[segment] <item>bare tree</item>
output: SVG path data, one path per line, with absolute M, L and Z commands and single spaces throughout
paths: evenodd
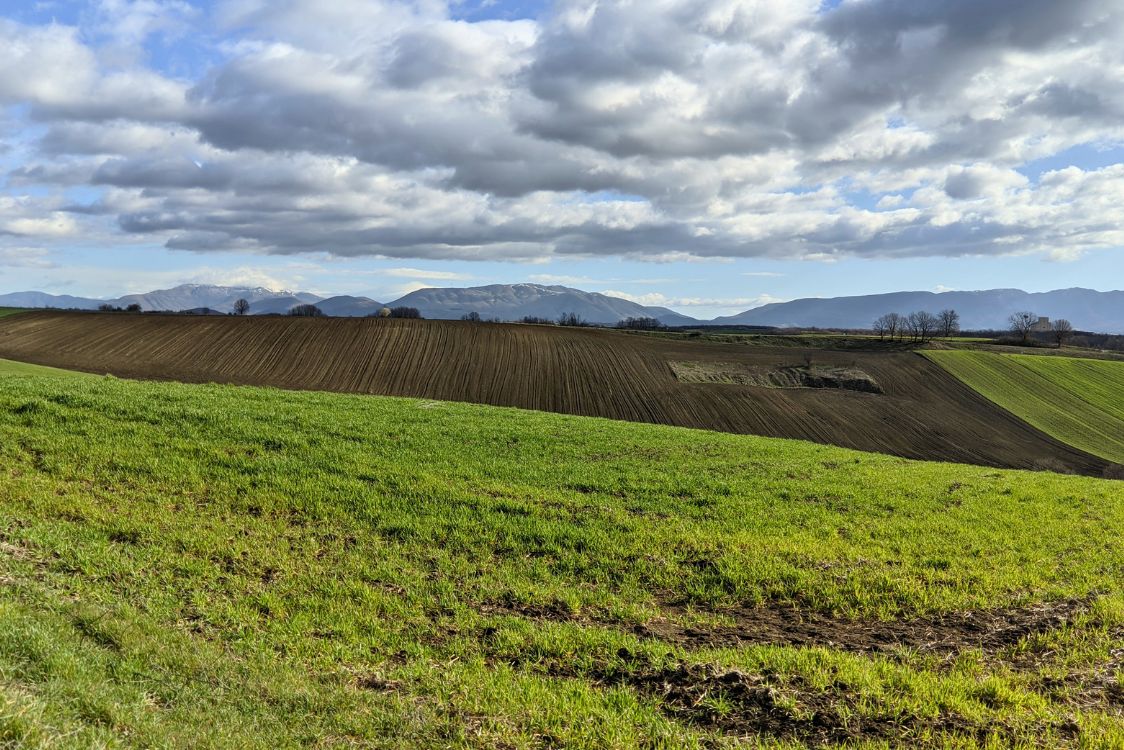
M 559 318 L 557 322 L 559 326 L 572 326 L 581 327 L 589 325 L 581 316 L 574 312 L 567 313 L 563 313 Z
M 913 312 L 903 317 L 903 333 L 907 331 L 911 339 L 915 341 L 919 339 L 920 335 L 919 326 L 920 321 L 918 312 Z
M 1072 335 L 1074 330 L 1072 324 L 1067 319 L 1055 319 L 1052 324 L 1052 333 L 1059 349 L 1063 347 L 1065 343 Z
M 131 303 L 125 308 L 126 312 L 134 313 L 138 313 L 143 311 L 142 306 L 138 303 Z
M 960 332 L 960 317 L 958 312 L 952 309 L 944 309 L 938 315 L 940 335 L 946 339 Z
M 889 319 L 889 314 L 884 314 L 875 320 L 872 327 L 872 331 L 879 336 L 880 340 L 884 340 L 886 336 L 891 330 Z
M 233 311 L 235 315 L 244 316 L 249 312 L 250 306 L 250 302 L 244 298 L 240 298 L 233 304 Z
M 915 341 L 924 342 L 932 338 L 938 329 L 939 323 L 939 319 L 933 314 L 926 311 L 918 311 L 910 314 L 907 318 L 907 326 L 912 337 Z
M 888 328 L 888 335 L 892 341 L 899 336 L 904 334 L 904 323 L 903 316 L 898 313 L 890 313 L 886 316 Z
M 1033 312 L 1027 311 L 1019 311 L 1011 314 L 1008 319 L 1009 330 L 1015 335 L 1020 338 L 1020 342 L 1024 345 L 1028 343 L 1034 326 L 1037 322 L 1038 318 Z
M 470 311 L 461 316 L 461 321 L 477 322 L 481 322 L 482 319 L 480 313 L 475 311 Z
M 919 328 L 922 342 L 930 340 L 939 333 L 941 322 L 938 316 L 926 311 L 919 312 Z

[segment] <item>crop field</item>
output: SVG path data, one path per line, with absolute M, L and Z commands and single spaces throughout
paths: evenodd
M 1054 356 L 999 354 L 963 351 L 932 351 L 925 354 L 989 399 L 1042 430 L 1078 448 L 1118 463 L 1124 463 L 1124 362 Z
M 1091 478 L 920 462 L 808 443 L 440 401 L 81 377 L 29 376 L 3 370 L 0 384 L 0 746 L 37 748 L 532 747 L 1120 747 L 1124 740 L 1124 512 L 1119 483 Z
M 24 311 L 22 309 L 14 308 L 8 308 L 0 307 L 0 318 L 19 313 Z
M 1000 408 L 924 357 L 909 351 L 834 351 L 810 348 L 746 346 L 632 335 L 606 330 L 438 321 L 160 316 L 36 312 L 0 319 L 0 357 L 121 377 L 257 385 L 451 400 L 805 440 L 908 457 L 1017 468 L 1054 467 L 1100 477 L 1108 462 L 1050 436 Z M 815 377 L 793 377 L 794 368 L 812 371 L 856 371 L 871 382 L 870 392 L 824 387 L 771 388 L 739 382 L 680 382 L 675 373 L 711 370 L 715 364 L 756 373 L 761 382 L 817 382 Z

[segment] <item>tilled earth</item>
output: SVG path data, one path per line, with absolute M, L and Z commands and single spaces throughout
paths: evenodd
M 677 341 L 596 329 L 438 321 L 264 317 L 210 317 L 33 312 L 0 319 L 0 358 L 124 377 L 274 386 L 282 388 L 365 393 L 470 402 L 813 441 L 913 458 L 1016 468 L 1043 468 L 1101 476 L 1108 462 L 1059 442 L 988 401 L 926 358 L 910 352 L 842 352 Z M 681 382 L 672 370 L 675 362 L 736 364 L 748 368 L 841 368 L 861 370 L 876 382 L 883 393 L 868 393 L 840 388 L 767 388 L 743 384 Z

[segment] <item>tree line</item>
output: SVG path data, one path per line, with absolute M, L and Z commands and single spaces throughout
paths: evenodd
M 875 320 L 872 329 L 879 336 L 880 340 L 911 340 L 923 343 L 935 337 L 951 337 L 960 331 L 960 317 L 958 311 L 947 309 L 935 314 L 925 311 L 918 311 L 906 314 L 896 313 L 886 313 Z
M 872 331 L 879 336 L 880 340 L 901 341 L 909 340 L 924 343 L 936 337 L 948 338 L 960 333 L 960 315 L 956 310 L 947 309 L 935 314 L 925 311 L 918 311 L 907 314 L 895 313 L 884 314 L 874 321 Z M 1031 311 L 1020 311 L 1010 315 L 1008 319 L 1008 330 L 1022 346 L 1029 345 L 1035 333 L 1048 333 L 1060 349 L 1074 335 L 1074 327 L 1067 319 L 1059 319 L 1049 322 L 1049 329 L 1037 330 L 1041 318 Z

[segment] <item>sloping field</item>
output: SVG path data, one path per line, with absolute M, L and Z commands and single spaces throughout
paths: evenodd
M 455 403 L 99 378 L 0 377 L 0 748 L 742 748 L 1118 748 L 1124 745 L 1124 511 L 1118 483 L 1081 477 L 920 462 L 814 444 Z
M 926 352 L 929 357 L 989 399 L 1042 430 L 1078 448 L 1118 463 L 1124 463 L 1124 362 L 1054 356 L 1019 355 L 947 350 Z
M 0 359 L 0 375 L 44 376 L 74 378 L 79 377 L 90 377 L 87 373 L 78 371 L 53 368 L 13 361 Z
M 675 341 L 602 330 L 436 321 L 111 315 L 43 312 L 0 319 L 0 357 L 125 377 L 245 384 L 444 399 L 806 440 L 904 456 L 1008 467 L 1062 466 L 1074 471 L 1100 475 L 1106 462 L 1045 435 L 998 407 L 925 358 L 909 352 L 830 352 L 807 349 L 815 367 L 858 368 L 885 392 L 874 394 L 838 389 L 764 388 L 741 384 L 679 382 L 672 370 L 672 362 L 734 362 L 750 367 L 791 367 L 806 362 L 803 350 Z

